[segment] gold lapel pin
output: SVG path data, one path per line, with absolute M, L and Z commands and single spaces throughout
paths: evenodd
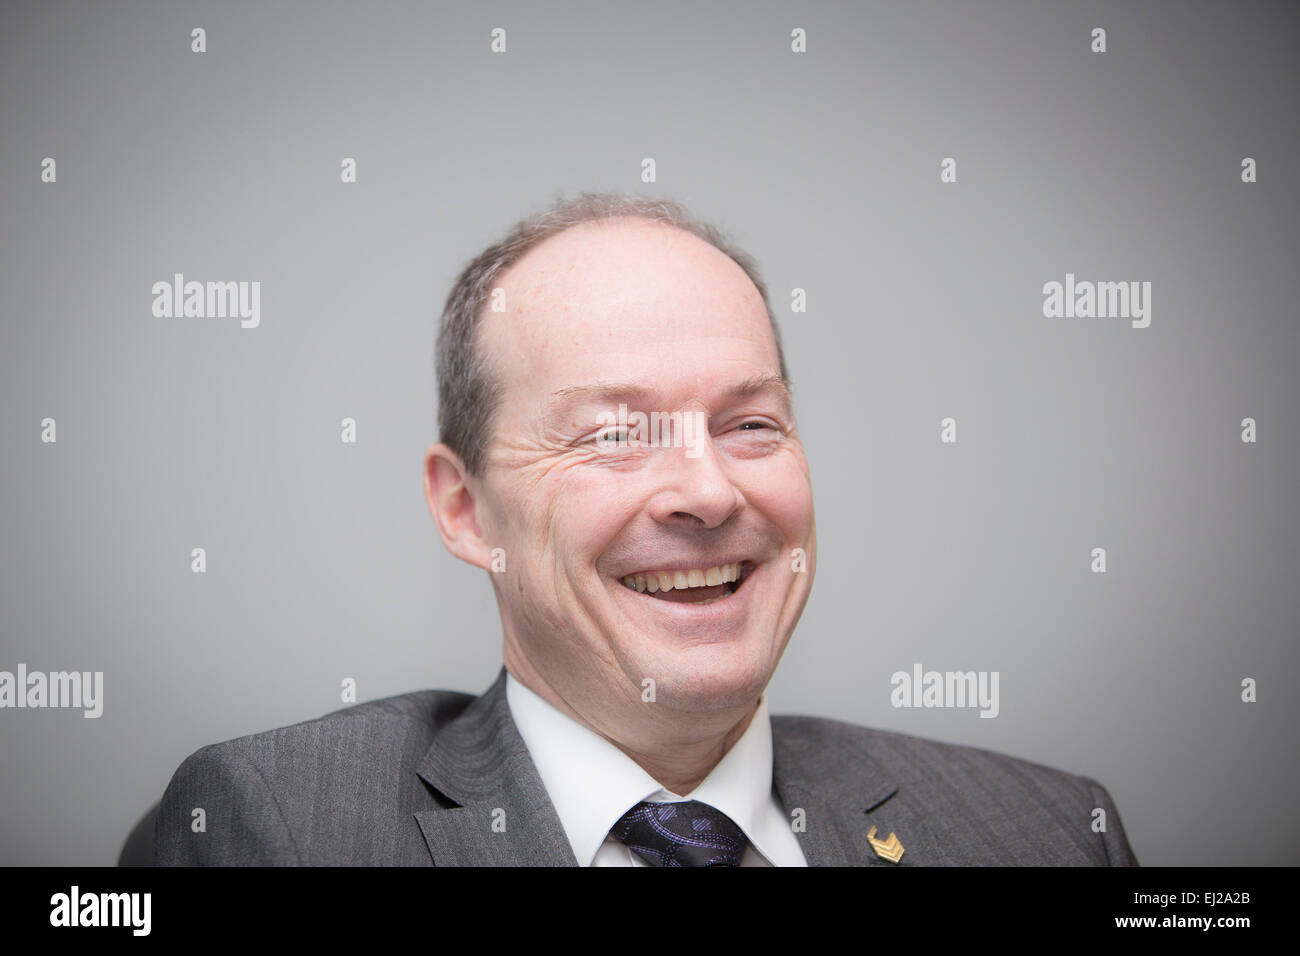
M 870 845 L 880 857 L 892 863 L 898 863 L 904 852 L 904 848 L 895 833 L 891 832 L 886 840 L 876 839 L 877 827 L 873 824 L 867 834 Z

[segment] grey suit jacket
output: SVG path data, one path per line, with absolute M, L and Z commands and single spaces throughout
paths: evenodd
M 163 797 L 154 832 L 155 862 L 160 865 L 576 865 L 568 839 L 508 709 L 504 669 L 481 697 L 450 691 L 425 691 L 364 703 L 314 720 L 202 748 L 180 764 Z M 1110 796 L 1097 781 L 987 751 L 806 716 L 772 716 L 774 790 L 796 826 L 797 838 L 809 865 L 1138 865 Z M 874 823 L 879 840 L 894 832 L 905 849 L 899 863 L 888 863 L 871 848 L 867 832 Z M 1093 832 L 1094 808 L 1105 810 L 1105 832 Z

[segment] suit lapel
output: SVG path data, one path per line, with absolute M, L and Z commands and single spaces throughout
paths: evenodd
M 813 728 L 810 718 L 773 716 L 772 721 L 773 755 L 773 782 L 778 798 L 792 820 L 796 810 L 803 810 L 803 830 L 794 831 L 809 866 L 895 865 L 879 857 L 870 845 L 867 835 L 872 823 L 871 813 L 899 790 L 879 764 L 864 753 L 854 753 L 829 745 Z M 886 830 L 876 836 L 884 840 L 890 831 Z
M 455 806 L 416 812 L 415 816 L 436 866 L 577 866 L 568 838 L 509 711 L 505 690 L 506 671 L 503 666 L 494 684 L 437 734 L 417 768 L 418 776 Z

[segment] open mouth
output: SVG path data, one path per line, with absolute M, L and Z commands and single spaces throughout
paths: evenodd
M 620 579 L 625 587 L 652 599 L 703 606 L 727 599 L 741 588 L 756 566 L 752 561 L 745 560 L 704 569 L 687 569 L 644 572 L 626 576 Z

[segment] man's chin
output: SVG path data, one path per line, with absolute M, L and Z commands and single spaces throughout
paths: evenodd
M 738 708 L 754 702 L 770 680 L 777 662 L 773 657 L 778 617 L 763 601 L 772 585 L 761 564 L 733 594 L 706 604 L 675 603 L 633 590 L 620 582 L 611 582 L 608 587 L 613 605 L 605 625 L 630 680 L 641 689 L 642 700 L 654 696 L 655 702 L 680 710 L 699 713 Z

